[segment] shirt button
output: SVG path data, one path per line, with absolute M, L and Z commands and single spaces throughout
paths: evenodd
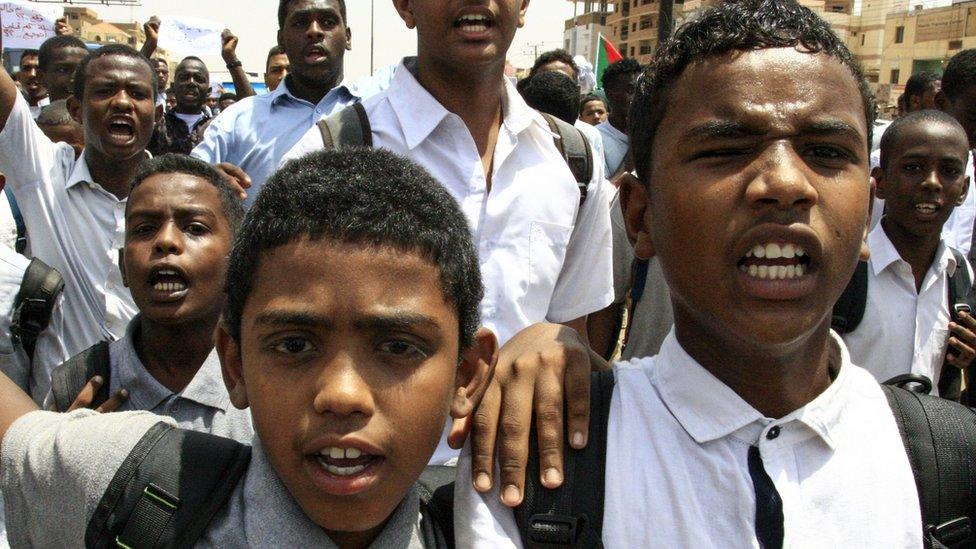
M 779 435 L 781 430 L 779 426 L 774 426 L 767 432 L 766 437 L 768 440 L 772 440 L 776 439 Z

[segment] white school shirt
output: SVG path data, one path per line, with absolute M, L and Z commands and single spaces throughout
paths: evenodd
M 609 214 L 610 186 L 596 168 L 582 209 L 576 180 L 554 143 L 554 137 L 543 117 L 527 105 L 507 79 L 503 106 L 504 118 L 495 149 L 491 192 L 489 197 L 482 161 L 470 133 L 461 118 L 445 109 L 417 80 L 407 67 L 401 63 L 388 90 L 362 102 L 370 122 L 374 146 L 404 155 L 427 169 L 459 203 L 470 224 L 478 253 L 485 291 L 481 306 L 481 321 L 504 343 L 524 327 L 543 321 L 566 322 L 600 310 L 612 302 L 612 250 Z M 323 143 L 319 129 L 313 126 L 282 161 L 322 149 Z
M 51 343 L 59 347 L 52 349 L 45 341 L 39 340 L 33 367 L 36 383 L 30 392 L 36 401 L 42 401 L 49 389 L 49 373 L 63 361 L 102 340 L 115 340 L 122 336 L 129 321 L 138 312 L 128 290 L 123 284 L 118 264 L 118 250 L 124 246 L 125 199 L 120 200 L 92 180 L 83 152 L 76 161 L 73 147 L 64 143 L 52 143 L 33 122 L 27 103 L 19 95 L 0 137 L 0 171 L 7 175 L 7 188 L 13 192 L 23 215 L 33 255 L 59 271 L 65 280 L 62 308 L 65 327 L 61 341 Z
M 944 241 L 940 243 L 932 265 L 923 280 L 921 291 L 916 291 L 911 266 L 903 260 L 883 229 L 880 223 L 868 236 L 868 244 L 871 254 L 868 266 L 868 289 L 864 315 L 856 330 L 842 336 L 854 362 L 864 368 L 881 383 L 898 375 L 912 373 L 926 376 L 933 381 L 933 391 L 937 394 L 939 378 L 947 347 L 949 315 L 948 281 L 957 268 L 968 268 L 968 265 L 957 265 L 952 253 Z
M 623 161 L 629 148 L 629 137 L 614 126 L 608 120 L 601 123 L 596 126 L 597 130 L 601 133 L 603 144 L 606 176 L 609 177 L 613 176 L 619 168 Z
M 759 548 L 755 532 L 755 493 L 748 466 L 748 447 L 758 445 L 764 467 L 783 501 L 785 547 L 858 547 L 899 548 L 922 547 L 921 513 L 911 467 L 887 399 L 872 376 L 852 363 L 840 338 L 832 337 L 831 352 L 841 366 L 833 383 L 810 403 L 778 420 L 765 417 L 683 351 L 673 332 L 665 340 L 659 356 L 615 364 L 616 383 L 609 412 L 603 542 L 609 549 L 647 547 L 706 547 Z M 469 548 L 521 547 L 512 511 L 499 503 L 497 490 L 481 497 L 470 483 L 470 457 L 467 448 L 458 465 L 454 519 L 457 546 Z
M 964 202 L 955 208 L 943 227 L 942 238 L 946 244 L 960 251 L 968 257 L 972 242 L 974 223 L 976 223 L 976 191 L 973 187 L 976 182 L 976 172 L 974 172 L 974 161 L 973 152 L 970 151 L 969 158 L 966 169 L 966 174 L 970 181 L 970 187 Z

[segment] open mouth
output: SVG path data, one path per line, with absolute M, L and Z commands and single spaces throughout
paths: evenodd
M 119 120 L 118 119 L 110 122 L 108 129 L 108 133 L 111 140 L 118 144 L 126 144 L 135 138 L 135 129 L 132 123 L 126 120 Z
M 470 14 L 459 17 L 454 23 L 454 28 L 458 29 L 467 34 L 477 34 L 485 32 L 493 26 L 492 19 L 485 15 Z
M 764 244 L 757 244 L 744 255 L 738 263 L 739 270 L 751 278 L 771 280 L 790 280 L 802 278 L 809 273 L 811 264 L 810 258 L 806 251 L 799 245 L 788 243 L 769 242 Z
M 922 202 L 924 203 L 919 203 L 914 206 L 915 211 L 923 217 L 928 217 L 935 216 L 942 208 L 941 204 L 934 202 Z
M 377 481 L 379 467 L 384 461 L 383 457 L 371 454 L 358 448 L 329 446 L 308 457 L 308 461 L 312 464 L 315 482 L 321 489 L 330 494 L 340 496 L 348 496 L 364 491 Z
M 188 283 L 185 276 L 176 269 L 168 268 L 161 268 L 153 272 L 150 277 L 149 283 L 154 292 L 163 297 L 180 297 L 188 290 Z
M 313 46 L 305 49 L 305 58 L 306 62 L 313 63 L 319 62 L 323 61 L 327 59 L 327 55 L 325 49 L 320 46 Z

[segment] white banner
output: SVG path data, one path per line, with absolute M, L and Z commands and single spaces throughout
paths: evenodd
M 36 49 L 48 38 L 55 36 L 55 21 L 63 16 L 63 8 L 58 5 L 49 5 L 10 1 L 2 1 L 0 5 L 0 32 L 2 32 L 2 44 L 5 49 Z
M 183 55 L 190 55 L 202 57 L 209 56 L 220 57 L 222 46 L 221 33 L 226 26 L 222 23 L 204 19 L 184 17 L 177 18 L 167 17 L 162 20 L 160 24 L 158 46 L 163 49 Z

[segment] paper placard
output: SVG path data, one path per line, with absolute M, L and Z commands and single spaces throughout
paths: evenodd
M 184 17 L 176 18 L 169 17 L 162 20 L 160 24 L 158 46 L 163 49 L 183 55 L 206 56 L 220 56 L 222 47 L 221 33 L 226 26 L 222 23 L 204 19 Z
M 56 5 L 44 5 L 24 2 L 2 1 L 0 5 L 0 32 L 2 32 L 2 44 L 5 49 L 36 49 L 48 38 L 55 36 L 55 21 L 63 16 L 63 7 Z

